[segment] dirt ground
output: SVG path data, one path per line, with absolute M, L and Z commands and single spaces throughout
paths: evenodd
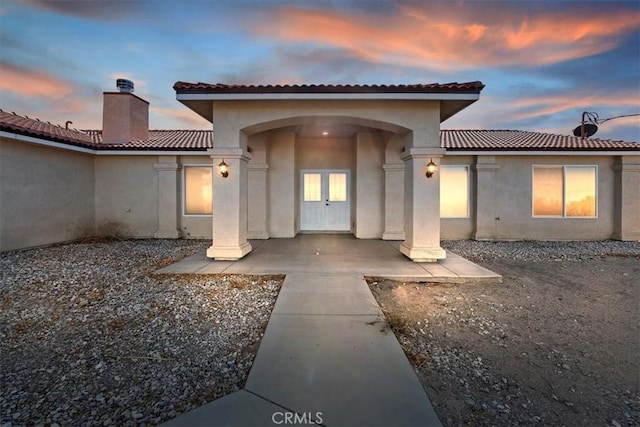
M 503 275 L 503 284 L 453 284 L 403 283 L 369 278 L 368 282 L 387 319 L 416 370 L 439 417 L 445 426 L 640 426 L 640 257 L 604 257 L 589 260 L 528 262 L 498 260 L 480 264 Z

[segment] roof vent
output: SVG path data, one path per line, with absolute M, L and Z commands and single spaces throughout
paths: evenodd
M 127 79 L 117 79 L 116 84 L 117 87 L 121 93 L 133 93 L 134 91 L 134 83 L 131 81 Z

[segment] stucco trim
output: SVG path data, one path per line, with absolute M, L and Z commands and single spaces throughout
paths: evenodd
M 423 148 L 411 148 L 402 152 L 401 156 L 401 160 L 405 161 L 409 159 L 416 158 L 443 158 L 446 154 L 446 150 L 442 148 Z
M 383 170 L 388 171 L 404 171 L 405 168 L 404 163 L 386 163 L 384 164 L 383 165 Z
M 242 148 L 212 148 L 207 150 L 206 154 L 213 159 L 239 159 L 248 162 L 252 159 L 251 153 L 246 150 Z

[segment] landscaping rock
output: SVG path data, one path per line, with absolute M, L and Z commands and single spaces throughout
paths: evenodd
M 404 325 L 394 331 L 415 369 L 440 419 L 445 426 L 594 426 L 598 425 L 629 426 L 640 425 L 640 384 L 638 380 L 640 345 L 640 280 L 640 242 L 495 242 L 453 241 L 441 243 L 446 249 L 471 259 L 503 276 L 503 284 L 474 284 L 406 283 L 386 281 L 379 278 L 369 280 L 370 288 L 385 313 L 392 316 L 395 325 Z
M 125 241 L 71 244 L 2 254 L 0 260 L 0 426 L 43 425 L 72 425 L 95 426 L 155 425 L 243 387 L 282 282 L 282 277 L 217 276 L 213 275 L 156 275 L 153 271 L 205 248 L 208 242 L 189 240 L 131 240 Z

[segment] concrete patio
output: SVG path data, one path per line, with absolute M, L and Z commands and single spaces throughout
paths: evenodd
M 447 258 L 436 263 L 416 263 L 405 257 L 399 250 L 400 242 L 392 241 L 356 239 L 350 234 L 301 234 L 291 239 L 252 240 L 253 251 L 241 260 L 235 261 L 215 261 L 206 257 L 204 248 L 197 253 L 178 262 L 157 271 L 157 273 L 218 274 L 280 274 L 297 273 L 322 274 L 329 271 L 333 274 L 347 273 L 409 281 L 461 283 L 466 282 L 501 282 L 501 276 L 483 267 L 477 265 L 451 252 L 447 252 Z
M 359 240 L 349 235 L 301 235 L 293 239 L 281 239 L 253 242 L 254 250 L 242 260 L 225 262 L 207 260 L 203 251 L 162 269 L 157 273 L 234 274 L 287 274 L 244 389 L 205 405 L 167 422 L 165 426 L 250 426 L 319 424 L 329 426 L 441 426 L 422 386 L 363 278 L 364 275 L 410 280 L 437 282 L 500 281 L 499 275 L 452 254 L 444 262 L 419 264 L 412 262 L 399 252 L 398 244 L 376 240 Z

